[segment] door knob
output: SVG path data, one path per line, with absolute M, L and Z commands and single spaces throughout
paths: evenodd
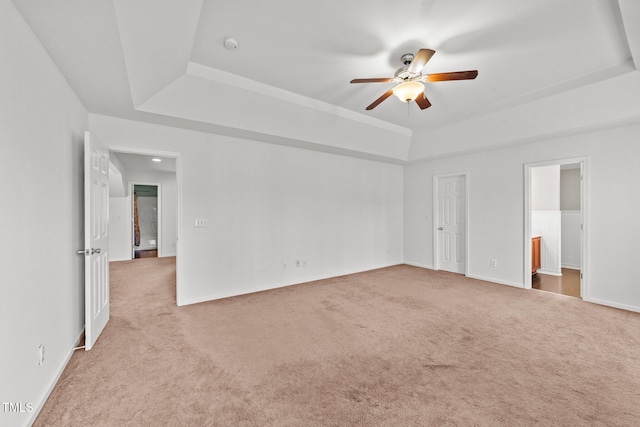
M 78 250 L 77 253 L 81 255 L 91 255 L 97 253 L 98 255 L 101 251 L 101 249 L 99 248 L 90 248 L 92 249 L 88 249 Z
M 443 227 L 439 227 L 436 229 L 442 231 L 443 229 Z

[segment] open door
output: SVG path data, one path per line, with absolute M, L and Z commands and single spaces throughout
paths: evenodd
M 85 259 L 85 349 L 90 351 L 109 320 L 109 274 L 108 251 L 109 163 L 109 151 L 92 138 L 89 132 L 85 132 L 84 207 L 85 237 L 85 247 L 84 251 Z

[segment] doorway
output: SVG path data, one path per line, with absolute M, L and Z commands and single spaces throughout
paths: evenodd
M 112 146 L 110 150 L 112 163 L 110 167 L 110 199 L 109 203 L 110 253 L 110 261 L 143 262 L 138 258 L 155 257 L 162 258 L 175 256 L 176 270 L 176 303 L 180 306 L 180 253 L 179 242 L 181 207 L 182 199 L 180 157 L 177 153 Z M 135 201 L 136 197 L 138 202 L 138 234 L 135 225 Z
M 588 197 L 587 186 L 588 158 L 572 158 L 528 164 L 525 165 L 525 240 L 524 281 L 525 289 L 537 289 L 588 300 L 587 270 L 588 266 L 587 247 L 587 215 Z
M 139 184 L 131 183 L 132 205 L 131 209 L 132 215 L 131 223 L 132 225 L 132 258 L 135 259 L 143 258 L 158 257 L 158 250 L 162 236 L 161 220 L 161 196 L 162 192 L 159 184 Z
M 468 260 L 467 240 L 468 218 L 467 210 L 468 202 L 468 172 L 461 173 L 434 175 L 433 187 L 434 225 L 434 269 L 440 269 L 451 272 L 466 275 Z

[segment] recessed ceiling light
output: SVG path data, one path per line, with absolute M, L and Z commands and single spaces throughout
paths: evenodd
M 159 158 L 152 158 L 152 161 L 155 162 L 160 162 L 163 160 Z

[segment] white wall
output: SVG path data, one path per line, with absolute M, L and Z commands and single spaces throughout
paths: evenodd
M 581 225 L 582 221 L 581 206 L 581 182 L 580 177 L 581 173 L 580 168 L 560 170 L 560 205 L 562 221 L 562 233 L 561 238 L 562 242 L 561 257 L 563 268 L 580 269 L 582 264 L 581 257 Z
M 469 275 L 517 286 L 524 286 L 524 164 L 589 155 L 589 231 L 590 269 L 588 273 L 589 288 L 586 298 L 592 301 L 633 310 L 640 311 L 640 284 L 636 277 L 636 243 L 640 238 L 640 229 L 637 225 L 637 214 L 640 210 L 640 198 L 628 196 L 640 189 L 640 174 L 636 164 L 640 154 L 640 123 L 623 126 L 510 147 L 412 164 L 405 168 L 404 251 L 406 262 L 433 266 L 431 210 L 433 174 L 469 171 Z M 498 268 L 489 267 L 489 259 L 498 259 Z
M 0 424 L 10 426 L 27 425 L 35 415 L 70 356 L 84 325 L 83 257 L 75 254 L 83 245 L 83 165 L 83 133 L 88 127 L 86 111 L 11 2 L 0 1 L 0 142 L 0 178 L 2 207 L 0 211 L 0 234 L 4 243 L 0 248 L 0 402 L 31 404 L 35 411 L 20 413 L 0 412 Z M 38 345 L 45 344 L 45 361 L 38 366 Z
M 580 211 L 581 209 L 580 168 L 560 170 L 560 209 L 563 211 Z
M 581 231 L 582 215 L 581 211 L 561 211 L 561 223 L 562 231 L 561 235 L 562 243 L 562 247 L 561 252 L 562 268 L 581 269 L 582 264 L 581 243 Z
M 129 192 L 126 186 L 127 179 L 126 178 L 126 174 L 124 166 L 121 162 L 116 153 L 110 151 L 109 156 L 109 193 L 110 197 L 123 197 L 128 196 Z
M 531 173 L 531 209 L 534 211 L 560 211 L 560 165 L 551 165 L 532 168 Z
M 178 153 L 178 180 L 182 190 L 182 214 L 178 257 L 179 303 L 185 304 L 402 263 L 403 179 L 402 166 L 232 138 L 94 115 L 90 115 L 91 128 L 100 140 L 117 150 L 122 147 Z M 195 218 L 208 220 L 208 227 L 195 228 Z M 295 267 L 295 260 L 301 260 L 301 267 Z
M 126 197 L 109 197 L 109 213 L 110 217 L 109 224 L 109 261 L 123 261 L 132 259 L 132 240 L 131 217 L 131 199 L 129 195 Z

